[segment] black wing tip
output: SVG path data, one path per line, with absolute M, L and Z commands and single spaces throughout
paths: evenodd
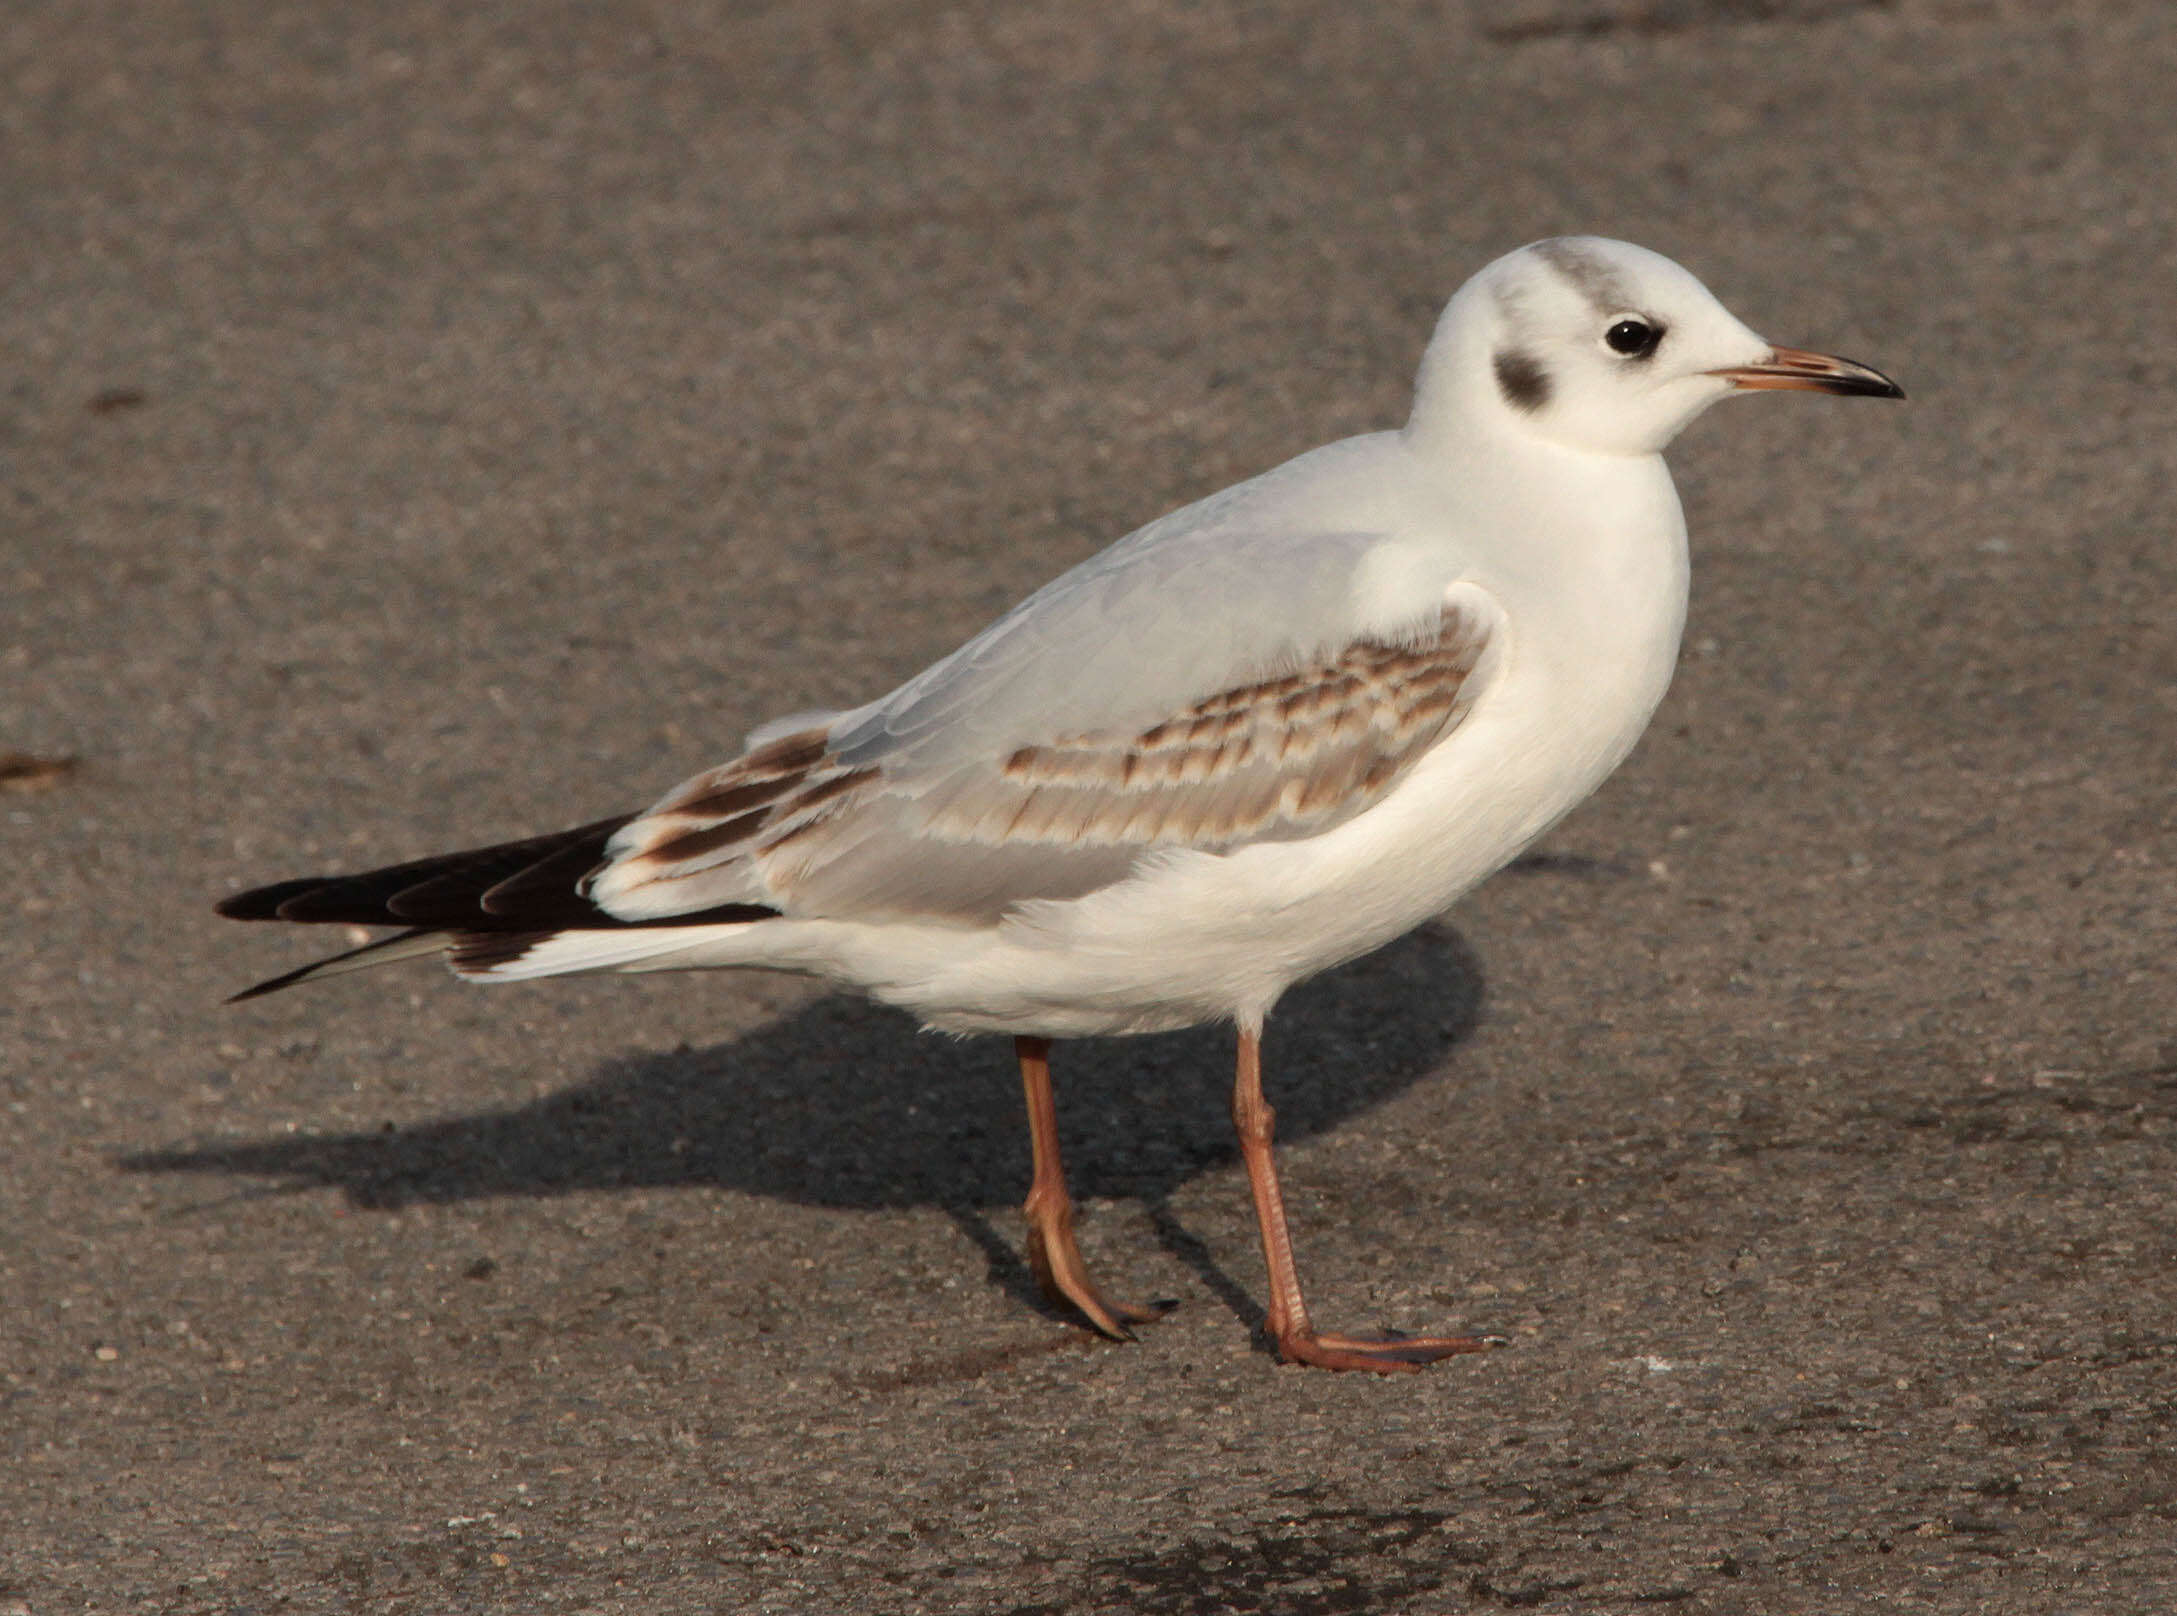
M 214 912 L 225 918 L 246 921 L 268 921 L 285 919 L 279 910 L 289 901 L 320 889 L 327 884 L 325 878 L 313 877 L 283 881 L 229 895 L 213 904 Z
M 580 892 L 581 879 L 595 865 L 612 833 L 634 816 L 622 815 L 563 832 L 418 860 L 357 874 L 292 879 L 236 893 L 215 902 L 215 913 L 234 920 L 405 927 L 403 933 L 305 966 L 245 988 L 224 1002 L 243 1002 L 315 979 L 334 966 L 428 932 L 450 935 L 454 969 L 472 978 L 513 963 L 539 944 L 564 932 L 747 922 L 777 917 L 780 911 L 766 905 L 738 903 L 656 919 L 627 922 L 605 913 Z
M 601 859 L 611 835 L 635 816 L 624 814 L 563 831 L 413 860 L 372 870 L 287 880 L 231 895 L 214 904 L 216 912 L 229 919 L 299 923 L 492 929 L 500 922 L 525 930 L 607 919 L 575 891 L 577 878 Z M 486 893 L 504 888 L 490 908 L 480 902 Z

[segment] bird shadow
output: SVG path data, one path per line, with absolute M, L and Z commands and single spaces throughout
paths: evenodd
M 1000 1041 L 917 1037 L 905 1016 L 856 998 L 830 995 L 725 1044 L 607 1060 L 585 1083 L 521 1105 L 369 1132 L 279 1137 L 167 1148 L 117 1157 L 118 1168 L 137 1173 L 200 1173 L 272 1179 L 280 1191 L 333 1187 L 362 1209 L 631 1188 L 710 1186 L 838 1209 L 943 1208 L 984 1251 L 995 1283 L 1028 1300 L 1037 1294 L 1028 1272 L 982 1210 L 1019 1202 L 1028 1180 L 1025 1114 L 1014 1059 Z M 1476 955 L 1450 925 L 1436 921 L 1377 952 L 1293 990 L 1266 1036 L 1266 1084 L 1284 1141 L 1320 1133 L 1400 1092 L 1440 1063 L 1477 1023 L 1485 985 Z M 1160 1241 L 1241 1314 L 1255 1310 L 1168 1209 L 1177 1186 L 1238 1156 L 1228 1116 L 1231 1031 L 1215 1027 L 1146 1037 L 1062 1042 L 1053 1062 L 1068 1173 L 1076 1197 L 1134 1198 L 1146 1204 Z

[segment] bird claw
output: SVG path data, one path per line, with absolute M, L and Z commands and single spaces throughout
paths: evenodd
M 1113 1301 L 1093 1293 L 1089 1299 L 1068 1295 L 1061 1300 L 1079 1312 L 1098 1333 L 1115 1340 L 1130 1341 L 1138 1339 L 1132 1326 L 1157 1322 L 1178 1307 L 1177 1299 L 1160 1299 L 1145 1305 Z
M 1048 1242 L 1041 1227 L 1031 1224 L 1027 1242 L 1027 1257 L 1043 1295 L 1052 1303 L 1075 1312 L 1096 1332 L 1115 1341 L 1134 1341 L 1137 1337 L 1132 1326 L 1156 1322 L 1178 1306 L 1176 1300 L 1161 1300 L 1145 1305 L 1111 1300 L 1105 1297 L 1090 1278 L 1071 1237 L 1070 1224 L 1057 1242 Z

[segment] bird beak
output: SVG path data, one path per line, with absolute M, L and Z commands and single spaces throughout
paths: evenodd
M 1780 389 L 1809 390 L 1841 395 L 1905 398 L 1904 389 L 1874 369 L 1849 359 L 1778 346 L 1764 363 L 1709 371 L 1740 389 Z

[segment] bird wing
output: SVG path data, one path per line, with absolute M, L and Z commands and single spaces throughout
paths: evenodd
M 219 908 L 232 917 L 409 927 L 414 935 L 281 979 L 285 983 L 425 950 L 433 938 L 454 950 L 456 969 L 485 970 L 563 934 L 604 934 L 615 959 L 665 947 L 674 931 L 793 917 L 986 923 L 1024 901 L 1077 897 L 1124 879 L 1146 858 L 1173 851 L 1219 852 L 1322 833 L 1380 801 L 1458 723 L 1489 683 L 1506 637 L 1497 601 L 1468 582 L 1445 531 L 1447 491 L 1417 476 L 1397 434 L 1377 434 L 1324 447 L 1153 522 L 1047 585 L 948 657 L 876 702 L 843 714 L 802 714 L 761 727 L 736 759 L 685 782 L 644 813 L 374 871 L 284 882 L 229 897 Z
M 802 714 L 761 727 L 733 761 L 688 780 L 642 814 L 373 871 L 284 882 L 229 897 L 219 907 L 234 918 L 332 921 L 411 928 L 384 948 L 287 975 L 282 984 L 445 945 L 468 974 L 498 974 L 545 942 L 584 938 L 554 969 L 592 968 L 680 946 L 680 931 L 798 917 L 986 924 L 1025 901 L 1075 898 L 1125 879 L 1145 860 L 1174 852 L 1216 853 L 1322 833 L 1377 804 L 1459 722 L 1489 684 L 1507 638 L 1496 599 L 1469 582 L 1444 524 L 1455 493 L 1418 478 L 1395 433 L 1331 444 L 1151 523 L 1047 585 L 959 649 L 882 699 L 844 714 Z
M 1230 614 L 1231 594 L 1263 593 L 1304 578 L 1350 615 L 1356 567 L 1385 542 L 1379 535 L 1327 534 L 1251 547 L 1252 569 L 1225 547 L 1227 577 L 1212 580 L 1160 565 L 1161 596 L 1130 609 L 1129 580 L 1097 576 L 1034 613 L 1039 597 L 893 696 L 831 724 L 777 737 L 723 767 L 695 777 L 617 831 L 581 893 L 610 915 L 645 923 L 731 904 L 760 904 L 790 916 L 987 922 L 1023 900 L 1078 897 L 1126 877 L 1141 858 L 1164 848 L 1215 852 L 1321 833 L 1374 805 L 1463 717 L 1483 690 L 1504 634 L 1497 602 L 1473 584 L 1454 584 L 1416 615 L 1311 646 L 1260 626 L 1307 620 L 1287 597 L 1276 612 Z M 1185 602 L 1205 600 L 1204 581 L 1219 583 L 1217 621 L 1257 624 L 1205 647 L 1209 629 L 1192 630 Z

